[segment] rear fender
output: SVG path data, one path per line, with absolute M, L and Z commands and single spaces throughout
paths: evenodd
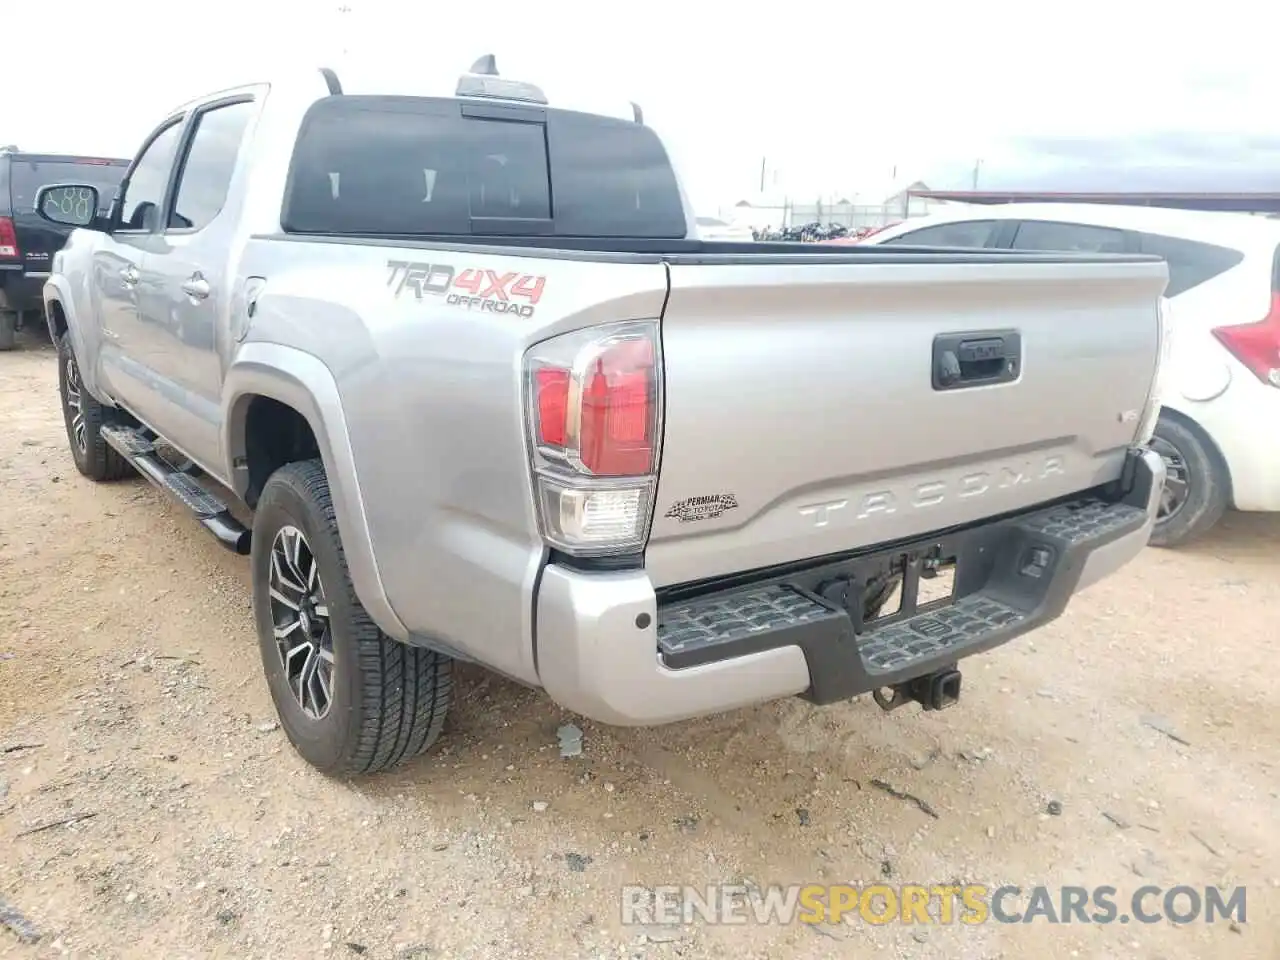
M 409 633 L 389 603 L 376 562 L 346 422 L 336 382 L 326 365 L 312 354 L 274 343 L 252 342 L 242 346 L 227 371 L 223 387 L 222 408 L 227 411 L 221 441 L 226 463 L 226 473 L 237 496 L 244 498 L 249 484 L 245 430 L 250 401 L 256 396 L 267 397 L 291 407 L 306 419 L 317 441 L 328 481 L 352 584 L 362 605 L 382 630 L 397 640 L 408 641 Z

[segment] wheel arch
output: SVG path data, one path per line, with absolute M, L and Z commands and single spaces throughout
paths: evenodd
M 45 321 L 52 341 L 56 342 L 69 329 L 65 309 L 59 297 L 45 297 Z
M 254 483 L 264 479 L 254 475 L 251 460 L 254 445 L 249 431 L 254 421 L 255 404 L 269 403 L 289 410 L 307 424 L 326 475 L 354 589 L 364 608 L 386 634 L 406 642 L 410 633 L 390 606 L 378 568 L 337 383 L 325 365 L 312 354 L 279 344 L 251 343 L 242 346 L 224 379 L 222 408 L 225 412 L 222 442 L 228 477 L 234 492 L 252 506 Z

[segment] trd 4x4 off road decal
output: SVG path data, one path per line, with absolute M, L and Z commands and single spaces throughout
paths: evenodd
M 393 295 L 398 298 L 406 290 L 411 290 L 418 301 L 425 296 L 444 296 L 446 304 L 484 312 L 509 313 L 525 318 L 532 317 L 544 290 L 546 278 L 517 272 L 500 273 L 489 269 L 465 268 L 459 272 L 452 265 L 389 260 L 387 286 L 393 289 Z
M 675 502 L 665 514 L 666 518 L 678 520 L 682 523 L 718 518 L 728 510 L 739 507 L 735 494 L 717 494 L 693 497 Z

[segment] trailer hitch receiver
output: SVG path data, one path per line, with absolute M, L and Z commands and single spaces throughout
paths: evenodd
M 925 711 L 941 710 L 955 705 L 959 700 L 961 689 L 961 673 L 954 668 L 947 668 L 886 688 L 878 688 L 873 693 L 873 698 L 882 709 L 890 711 L 911 702 L 919 702 Z

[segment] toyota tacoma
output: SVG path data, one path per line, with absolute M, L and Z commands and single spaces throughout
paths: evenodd
M 959 663 L 1059 617 L 1072 595 L 1129 562 L 1148 541 L 1163 480 L 1162 459 L 1145 447 L 1158 411 L 1166 264 L 1147 256 L 705 241 L 663 144 L 636 106 L 609 117 L 551 106 L 537 86 L 500 77 L 486 56 L 443 98 L 345 92 L 332 70 L 218 92 L 164 116 L 142 145 L 107 213 L 78 218 L 62 197 L 97 190 L 92 182 L 48 184 L 37 207 L 44 218 L 76 227 L 44 286 L 45 317 L 59 348 L 59 395 L 78 472 L 98 482 L 140 473 L 172 496 L 224 545 L 249 557 L 254 617 L 266 679 L 286 735 L 308 763 L 338 775 L 382 770 L 422 752 L 441 734 L 455 661 L 471 661 L 544 692 L 565 709 L 610 725 L 658 725 L 794 695 L 829 705 L 871 692 L 882 707 L 948 708 L 960 697 Z

